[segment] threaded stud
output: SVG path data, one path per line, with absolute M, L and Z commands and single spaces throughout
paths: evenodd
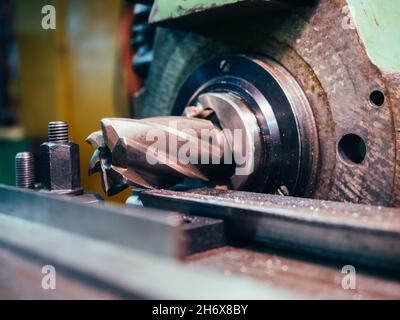
M 35 175 L 34 158 L 32 152 L 23 152 L 17 154 L 15 158 L 16 183 L 16 186 L 22 188 L 33 188 L 35 183 Z
M 68 143 L 69 141 L 69 131 L 68 124 L 65 122 L 57 121 L 59 122 L 49 122 L 48 127 L 48 140 L 49 142 L 62 143 Z

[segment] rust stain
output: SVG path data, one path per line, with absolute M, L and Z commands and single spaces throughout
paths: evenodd
M 369 275 L 360 271 L 357 275 L 357 290 L 343 290 L 341 284 L 343 276 L 341 272 L 342 266 L 330 266 L 304 260 L 300 260 L 259 248 L 244 248 L 222 247 L 188 257 L 185 261 L 189 266 L 196 267 L 200 266 L 212 269 L 228 277 L 237 275 L 252 278 L 268 285 L 289 289 L 302 294 L 315 298 L 346 299 L 400 299 L 400 284 L 397 280 L 383 279 Z

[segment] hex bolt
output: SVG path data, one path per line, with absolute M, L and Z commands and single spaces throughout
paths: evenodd
M 48 142 L 63 143 L 68 143 L 69 141 L 69 127 L 67 123 L 65 122 L 58 121 L 56 122 L 49 122 L 48 127 Z
M 35 174 L 34 157 L 31 152 L 21 152 L 16 155 L 15 159 L 16 187 L 23 188 L 33 188 L 35 184 Z
M 220 72 L 222 73 L 226 73 L 229 72 L 231 67 L 229 62 L 225 59 L 221 60 L 218 67 Z
M 290 195 L 289 188 L 288 190 L 287 186 L 283 185 L 279 187 L 278 188 L 276 194 L 283 196 L 288 196 Z
M 82 194 L 83 190 L 80 184 L 80 164 L 79 145 L 73 142 L 69 141 L 69 135 L 68 124 L 64 122 L 57 121 L 48 123 L 48 142 L 44 142 L 40 147 L 41 181 L 44 189 L 53 193 L 62 194 L 71 194 L 73 195 Z

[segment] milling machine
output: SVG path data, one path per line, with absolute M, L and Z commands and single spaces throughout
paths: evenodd
M 135 118 L 145 118 L 157 116 L 182 116 L 190 108 L 190 118 L 209 118 L 220 129 L 244 129 L 244 137 L 255 149 L 250 152 L 255 171 L 246 180 L 231 184 L 230 189 L 273 194 L 282 189 L 292 196 L 397 207 L 399 203 L 398 154 L 397 150 L 398 132 L 397 106 L 398 102 L 398 66 L 393 57 L 397 51 L 395 40 L 398 36 L 389 18 L 382 15 L 383 7 L 361 1 L 222 1 L 191 1 L 156 1 L 150 15 L 150 25 L 158 27 L 155 37 L 151 64 L 145 78 L 144 88 L 137 96 L 134 103 Z M 104 127 L 115 129 L 119 138 L 132 138 L 143 133 L 140 124 L 150 123 L 149 128 L 156 125 L 157 120 L 148 119 L 140 122 L 133 120 L 129 131 L 128 123 L 123 124 L 125 132 L 119 132 L 120 123 L 109 123 Z M 392 39 L 379 49 L 373 43 L 382 32 Z M 118 179 L 137 185 L 142 183 L 122 176 Z M 397 10 L 396 5 L 389 1 L 384 6 Z M 188 120 L 182 120 L 182 127 L 190 127 Z M 139 54 L 146 44 L 137 44 Z M 139 31 L 135 37 L 143 40 Z M 207 116 L 200 111 L 209 110 Z M 366 25 L 372 19 L 373 25 Z
M 124 208 L 115 208 L 98 201 L 89 205 L 46 192 L 2 187 L 3 200 L 0 208 L 28 221 L 24 225 L 1 216 L 3 223 L 21 231 L 30 230 L 40 239 L 28 245 L 10 233 L 3 233 L 1 240 L 59 264 L 70 274 L 84 274 L 91 286 L 117 296 L 185 298 L 400 298 L 400 292 L 400 198 L 399 108 L 400 104 L 399 23 L 400 5 L 393 1 L 331 0 L 307 1 L 271 0 L 164 0 L 144 1 L 134 1 L 137 19 L 133 27 L 133 45 L 137 51 L 132 65 L 145 84 L 133 102 L 134 119 L 108 118 L 101 120 L 101 130 L 90 134 L 87 140 L 95 149 L 89 168 L 89 174 L 100 173 L 105 194 L 112 195 L 133 186 L 133 195 Z M 39 246 L 46 240 L 44 233 L 72 255 L 68 257 Z M 357 287 L 343 287 L 342 278 L 352 269 L 357 270 Z M 111 274 L 108 259 L 113 259 L 122 277 Z M 16 192 L 23 201 L 17 205 L 13 201 Z M 139 266 L 132 275 L 125 266 Z

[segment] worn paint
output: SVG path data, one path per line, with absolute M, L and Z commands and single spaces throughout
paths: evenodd
M 236 3 L 240 2 L 249 1 L 247 0 L 156 0 L 153 9 L 151 16 L 151 22 L 159 22 L 163 20 L 180 17 L 191 13 L 203 11 L 208 9 Z
M 348 0 L 349 8 L 361 39 L 366 49 L 368 55 L 374 64 L 382 70 L 380 71 L 391 73 L 400 72 L 400 36 L 399 32 L 400 28 L 400 1 L 381 0 L 377 1 L 365 0 Z
M 352 17 L 358 32 L 364 44 L 368 55 L 374 64 L 381 69 L 381 71 L 389 73 L 400 72 L 400 40 L 400 36 L 398 32 L 400 29 L 400 1 L 380 0 L 375 1 L 367 0 L 347 0 Z M 151 22 L 159 22 L 168 19 L 178 18 L 193 13 L 240 2 L 250 1 L 248 0 L 156 0 L 151 17 Z M 347 8 L 343 7 L 342 12 L 346 13 Z

